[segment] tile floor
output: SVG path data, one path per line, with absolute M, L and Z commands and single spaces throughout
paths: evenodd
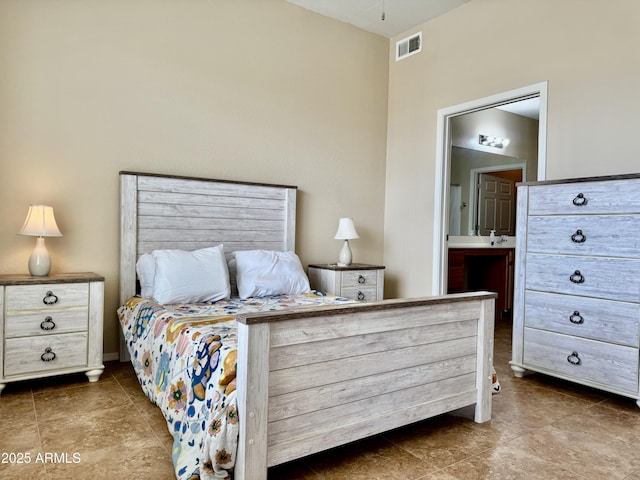
M 633 400 L 535 375 L 522 379 L 512 378 L 508 364 L 510 357 L 510 328 L 508 323 L 498 323 L 496 330 L 495 364 L 502 386 L 502 393 L 493 396 L 493 419 L 485 424 L 474 424 L 471 408 L 440 417 L 269 470 L 269 480 L 369 480 L 564 479 L 640 480 L 640 410 Z M 110 361 L 99 383 L 89 384 L 83 375 L 50 378 L 44 381 L 8 384 L 0 398 L 0 479 L 110 479 L 162 480 L 174 478 L 171 462 L 171 440 L 161 415 L 142 393 L 129 365 Z M 16 463 L 21 459 L 25 462 L 28 454 L 31 463 Z

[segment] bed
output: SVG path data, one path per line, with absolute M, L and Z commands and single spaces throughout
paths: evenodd
M 292 308 L 273 308 L 267 303 L 283 299 L 257 298 L 257 308 L 233 311 L 233 318 L 222 325 L 224 338 L 234 338 L 236 355 L 233 400 L 233 425 L 227 431 L 234 435 L 235 451 L 232 472 L 234 480 L 267 480 L 267 468 L 470 405 L 475 406 L 474 421 L 483 423 L 491 418 L 494 293 L 482 292 L 358 303 L 309 291 L 306 302 L 283 301 Z M 121 226 L 120 300 L 123 307 L 133 310 L 140 301 L 136 262 L 148 252 L 173 249 L 189 252 L 223 244 L 226 258 L 249 251 L 295 252 L 296 187 L 193 178 L 121 171 Z M 218 319 L 225 311 L 211 312 L 212 305 L 170 306 L 168 317 L 193 309 L 194 318 L 220 326 Z M 130 352 L 123 330 L 121 337 L 121 359 L 128 360 Z M 198 478 L 197 472 L 180 471 L 176 464 L 178 478 Z M 201 478 L 214 478 L 227 472 L 201 471 Z M 231 268 L 229 282 L 231 290 L 238 287 Z M 140 371 L 145 362 L 131 359 Z M 150 311 L 164 307 L 155 305 L 146 306 Z M 175 428 L 168 419 L 168 428 L 173 432 Z

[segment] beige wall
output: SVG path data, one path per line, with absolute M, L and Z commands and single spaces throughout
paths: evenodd
M 412 296 L 432 293 L 434 181 L 435 171 L 437 110 L 548 80 L 547 179 L 636 172 L 640 170 L 637 141 L 637 114 L 640 110 L 638 44 L 640 40 L 640 3 L 635 0 L 614 0 L 603 2 L 596 0 L 472 0 L 458 8 L 392 40 L 392 44 L 414 31 L 423 30 L 423 52 L 398 62 L 390 62 L 384 259 L 387 269 L 387 295 Z
M 277 0 L 27 0 L 2 0 L 0 6 L 0 273 L 27 273 L 27 260 L 36 240 L 16 235 L 31 203 L 52 203 L 64 237 L 46 240 L 57 272 L 94 271 L 106 277 L 105 353 L 117 352 L 118 216 L 118 171 L 128 170 L 298 185 L 299 191 L 297 249 L 304 263 L 334 261 L 341 245 L 333 239 L 339 216 L 353 216 L 361 238 L 351 243 L 357 262 L 382 263 L 388 76 L 388 40 Z

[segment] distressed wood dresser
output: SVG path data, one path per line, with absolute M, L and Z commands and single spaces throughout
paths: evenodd
M 640 407 L 639 374 L 640 263 L 640 174 L 518 184 L 516 266 L 512 354 L 511 366 L 516 376 L 522 377 L 527 369 L 636 399 Z

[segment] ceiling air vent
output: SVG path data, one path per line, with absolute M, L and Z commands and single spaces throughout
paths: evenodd
M 400 60 L 420 52 L 422 47 L 422 32 L 420 32 L 411 36 L 401 40 L 396 43 L 396 61 Z

